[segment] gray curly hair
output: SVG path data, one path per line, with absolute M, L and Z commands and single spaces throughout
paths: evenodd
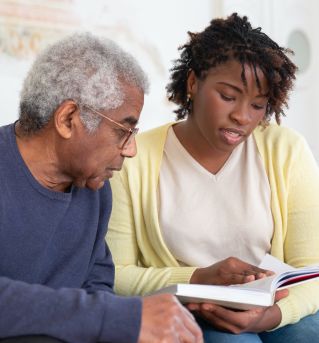
M 68 99 L 72 99 L 80 106 L 82 122 L 89 132 L 94 132 L 101 121 L 101 117 L 85 111 L 84 104 L 98 110 L 116 109 L 123 104 L 125 95 L 123 88 L 125 82 L 141 89 L 144 93 L 148 92 L 149 85 L 148 78 L 134 57 L 123 50 L 112 40 L 99 38 L 89 33 L 82 33 L 69 36 L 50 46 L 37 57 L 25 79 L 21 93 L 19 122 L 24 132 L 28 134 L 34 133 L 42 128 L 49 122 L 55 111 L 62 102 Z

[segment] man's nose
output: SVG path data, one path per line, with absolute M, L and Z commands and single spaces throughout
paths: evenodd
M 126 157 L 131 158 L 135 156 L 137 152 L 137 150 L 135 136 L 130 139 L 130 140 L 123 148 L 121 153 L 123 157 Z

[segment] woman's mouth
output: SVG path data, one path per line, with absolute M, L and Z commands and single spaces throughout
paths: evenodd
M 222 141 L 223 140 L 226 144 L 231 145 L 235 145 L 241 142 L 245 134 L 243 131 L 234 129 L 220 129 Z

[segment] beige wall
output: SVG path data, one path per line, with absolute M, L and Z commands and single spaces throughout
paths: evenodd
M 177 47 L 186 41 L 188 30 L 202 30 L 212 17 L 211 0 L 200 0 L 200 9 L 198 0 L 187 0 L 187 6 L 185 0 L 163 0 L 159 1 L 139 0 L 135 1 L 129 0 L 29 0 L 0 0 L 0 112 L 0 125 L 12 122 L 17 118 L 18 99 L 22 81 L 36 53 L 49 43 L 71 32 L 78 31 L 90 31 L 100 35 L 112 38 L 137 58 L 149 75 L 151 80 L 151 92 L 146 98 L 141 120 L 141 129 L 147 129 L 161 124 L 170 120 L 174 120 L 174 116 L 165 96 L 165 87 L 168 80 L 168 71 L 171 66 L 171 60 L 177 57 Z
M 151 93 L 146 99 L 141 119 L 141 129 L 144 130 L 174 119 L 171 106 L 167 101 L 165 95 L 165 86 L 168 80 L 168 71 L 172 64 L 172 60 L 177 57 L 177 47 L 186 41 L 188 30 L 195 31 L 203 29 L 214 16 L 225 16 L 235 11 L 248 16 L 254 25 L 259 26 L 280 44 L 287 46 L 291 33 L 295 30 L 303 32 L 309 41 L 310 53 L 308 57 L 303 55 L 305 50 L 304 45 L 300 44 L 300 51 L 296 51 L 296 63 L 302 63 L 303 59 L 309 58 L 308 69 L 298 75 L 296 86 L 291 98 L 290 107 L 282 124 L 299 130 L 306 138 L 319 162 L 319 141 L 316 136 L 319 126 L 319 110 L 316 105 L 319 83 L 319 68 L 316 62 L 319 58 L 319 41 L 316 36 L 316 16 L 319 11 L 319 2 L 315 0 L 165 0 L 157 1 L 139 0 L 0 0 L 0 125 L 11 122 L 17 118 L 18 99 L 22 81 L 36 53 L 49 43 L 71 32 L 85 30 L 112 38 L 136 56 L 151 77 Z
M 286 112 L 287 117 L 283 118 L 282 125 L 291 127 L 302 133 L 306 138 L 318 162 L 319 160 L 319 141 L 318 137 L 319 123 L 319 108 L 316 101 L 319 93 L 319 66 L 317 62 L 319 59 L 319 41 L 317 31 L 317 27 L 319 8 L 319 1 L 313 0 L 223 0 L 220 9 L 221 15 L 226 15 L 235 11 L 247 15 L 256 26 L 260 26 L 278 43 L 283 46 L 292 48 L 295 52 L 294 62 L 302 69 L 297 75 L 296 86 L 290 97 L 289 108 Z M 292 37 L 299 38 L 301 34 L 307 41 L 297 41 Z

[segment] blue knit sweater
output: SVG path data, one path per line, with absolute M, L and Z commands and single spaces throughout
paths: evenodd
M 55 192 L 41 186 L 34 178 L 21 157 L 16 143 L 13 124 L 0 128 L 0 310 L 0 338 L 6 337 L 33 334 L 46 334 L 70 342 L 78 343 L 95 342 L 137 342 L 141 318 L 141 299 L 120 297 L 113 294 L 114 268 L 111 256 L 104 239 L 111 209 L 111 191 L 108 181 L 101 190 L 95 192 L 90 190 L 73 187 L 69 193 Z

